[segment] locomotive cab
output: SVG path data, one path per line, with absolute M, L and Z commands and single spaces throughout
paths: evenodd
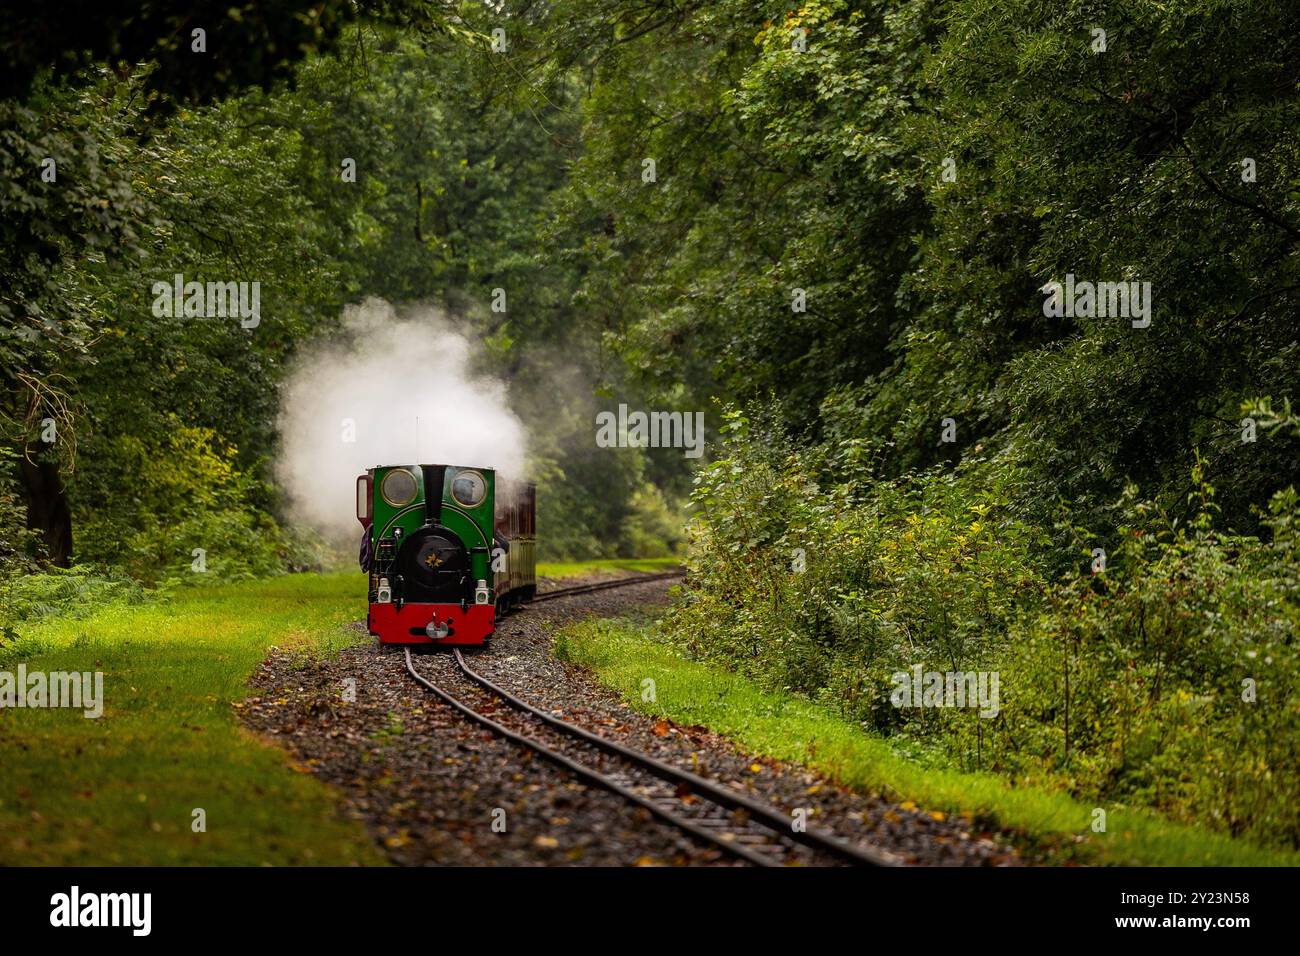
M 369 578 L 368 630 L 386 644 L 420 644 L 473 645 L 485 643 L 494 631 L 497 608 L 514 603 L 535 580 L 531 536 L 524 542 L 522 528 L 531 527 L 536 488 L 528 483 L 498 487 L 496 472 L 490 468 L 427 464 L 372 467 L 357 479 L 357 516 L 364 529 L 360 561 Z M 503 513 L 514 535 L 500 538 Z M 526 506 L 527 520 L 517 513 Z

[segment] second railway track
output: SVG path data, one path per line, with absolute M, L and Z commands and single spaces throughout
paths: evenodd
M 669 824 L 745 863 L 760 866 L 807 865 L 889 866 L 899 863 L 891 854 L 852 843 L 753 798 L 559 718 L 523 700 L 471 669 L 459 651 L 454 652 L 455 672 L 440 685 L 419 672 L 408 648 L 405 665 L 414 679 L 457 712 L 499 736 L 550 761 L 590 785 L 612 792 Z M 675 572 L 552 592 L 547 598 L 676 576 Z M 445 654 L 428 659 L 447 661 Z M 455 683 L 455 693 L 447 688 L 446 683 Z
M 620 578 L 612 580 L 552 590 L 536 594 L 526 603 L 533 604 L 549 600 L 648 582 L 683 577 L 685 573 L 680 570 L 642 575 L 630 578 Z

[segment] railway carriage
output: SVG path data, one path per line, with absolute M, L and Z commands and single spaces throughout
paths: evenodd
M 364 528 L 360 561 L 369 578 L 368 630 L 386 644 L 482 645 L 494 633 L 496 614 L 527 600 L 535 593 L 535 485 L 498 479 L 494 469 L 437 464 L 376 466 L 357 478 L 357 516 Z
M 536 531 L 535 524 L 536 502 L 536 488 L 532 483 L 497 480 L 497 504 L 495 510 L 495 529 L 498 539 L 504 539 L 509 545 L 503 559 L 497 562 L 494 569 L 494 585 L 496 593 L 504 596 L 504 608 L 509 609 L 531 599 L 536 593 Z M 503 610 L 503 600 L 499 597 L 497 601 L 498 610 Z

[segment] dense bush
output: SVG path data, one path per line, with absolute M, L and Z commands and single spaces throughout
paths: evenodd
M 1300 539 L 1295 491 L 1278 493 L 1267 521 L 1271 540 L 1216 532 L 1214 492 L 1199 469 L 1193 475 L 1194 522 L 1181 523 L 1130 490 L 1121 506 L 1129 521 L 1102 539 L 1065 525 L 1054 534 L 1039 532 L 1017 515 L 1013 503 L 1024 490 L 1017 469 L 1007 461 L 971 460 L 953 471 L 934 469 L 891 480 L 839 479 L 845 445 L 798 448 L 775 431 L 732 412 L 723 455 L 699 475 L 690 561 L 691 587 L 669 618 L 669 631 L 696 656 L 727 664 L 763 682 L 811 695 L 919 754 L 1069 790 L 1090 800 L 1132 802 L 1264 840 L 1300 843 L 1300 816 L 1289 796 L 1300 791 L 1300 669 L 1295 641 L 1300 617 Z M 920 665 L 923 671 L 997 673 L 999 713 L 986 720 L 972 707 L 907 708 L 890 702 L 896 675 Z M 1052 573 L 1063 561 L 1055 543 L 1062 535 L 1075 541 L 1067 574 Z M 1107 551 L 1104 568 L 1093 558 L 1096 547 Z
M 310 549 L 289 539 L 273 519 L 252 503 L 263 496 L 254 479 L 236 467 L 236 451 L 210 430 L 190 427 L 175 421 L 153 441 L 130 435 L 118 436 L 98 451 L 98 474 L 82 478 L 91 501 L 100 500 L 100 506 L 88 508 L 80 529 L 76 552 L 84 561 L 114 567 L 147 584 L 187 580 L 238 579 L 316 563 Z M 130 497 L 112 492 L 119 488 L 131 488 Z
M 1080 571 L 1050 589 L 1048 604 L 1013 627 L 1002 661 L 1003 710 L 987 745 L 985 760 L 993 769 L 1021 778 L 1050 773 L 1092 799 L 1112 798 L 1153 806 L 1175 817 L 1205 821 L 1230 832 L 1300 845 L 1300 811 L 1293 798 L 1300 789 L 1300 538 L 1296 535 L 1297 499 L 1293 489 L 1276 495 L 1266 522 L 1272 541 L 1214 531 L 1209 487 L 1202 482 L 1197 520 L 1182 525 L 1151 506 L 1135 505 L 1134 523 L 1115 532 L 1117 543 L 1105 572 Z
M 49 617 L 73 614 L 94 608 L 113 600 L 128 598 L 140 599 L 144 592 L 138 583 L 122 574 L 105 572 L 81 566 L 68 569 L 52 569 L 42 572 L 11 576 L 0 581 L 0 644 L 8 643 L 14 635 L 15 626 Z
M 266 513 L 249 503 L 261 496 L 252 479 L 234 466 L 235 452 L 209 430 L 173 425 L 156 446 L 133 436 L 121 436 L 96 453 L 97 474 L 83 476 L 83 486 L 96 492 L 77 533 L 76 546 L 81 562 L 68 569 L 44 566 L 36 560 L 41 551 L 31 535 L 2 530 L 22 528 L 21 509 L 0 492 L 0 628 L 7 635 L 22 623 L 54 615 L 75 614 L 116 599 L 145 595 L 144 585 L 169 588 L 321 567 L 332 557 L 322 543 L 308 535 L 283 529 Z M 130 487 L 131 495 L 111 494 L 112 489 Z
M 920 662 L 944 660 L 954 669 L 977 669 L 992 658 L 1014 612 L 1041 592 L 1042 584 L 1029 563 L 1030 530 L 1008 511 L 1006 487 L 980 486 L 964 473 L 922 472 L 905 479 L 821 486 L 831 462 L 818 450 L 796 450 L 769 431 L 752 437 L 748 420 L 735 413 L 729 417 L 730 452 L 699 473 L 694 501 L 698 514 L 690 563 L 692 599 L 676 613 L 676 626 L 700 655 L 721 657 L 749 672 L 841 704 L 848 713 L 887 730 L 899 721 L 888 702 L 889 675 Z

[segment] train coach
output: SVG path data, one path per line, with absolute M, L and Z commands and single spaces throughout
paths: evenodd
M 360 563 L 369 576 L 368 629 L 384 644 L 483 645 L 493 634 L 497 615 L 533 597 L 536 589 L 535 540 L 536 490 L 534 484 L 501 480 L 491 468 L 429 464 L 376 466 L 357 478 L 357 517 L 364 529 Z

